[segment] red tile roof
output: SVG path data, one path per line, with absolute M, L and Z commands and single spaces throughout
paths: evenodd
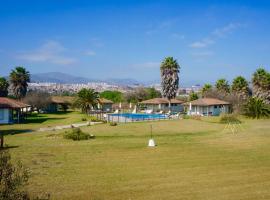
M 223 101 L 218 99 L 212 98 L 202 98 L 200 99 L 199 99 L 189 102 L 184 103 L 183 105 L 189 105 L 191 102 L 191 105 L 205 106 L 218 105 L 228 105 L 231 103 Z
M 151 99 L 140 102 L 140 104 L 168 104 L 169 102 L 169 100 L 165 98 L 153 98 L 155 99 Z M 171 103 L 176 104 L 182 104 L 183 102 L 183 101 L 175 99 L 171 99 Z
M 113 104 L 113 101 L 103 98 L 101 98 L 98 100 L 102 103 L 100 104 Z
M 4 97 L 0 97 L 0 108 L 25 108 L 30 106 L 24 103 L 23 102 L 8 98 Z

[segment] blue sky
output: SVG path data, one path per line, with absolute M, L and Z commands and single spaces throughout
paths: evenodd
M 88 1 L 48 0 L 44 1 L 12 0 L 7 1 L 1 0 L 0 15 L 0 75 L 7 75 L 14 66 L 20 65 L 24 66 L 32 73 L 39 73 L 57 71 L 85 77 L 100 79 L 113 78 L 132 78 L 142 81 L 151 81 L 159 79 L 159 64 L 165 56 L 173 56 L 178 60 L 181 66 L 180 78 L 181 84 L 186 85 L 193 83 L 199 83 L 212 82 L 219 78 L 226 78 L 230 80 L 238 75 L 242 75 L 249 79 L 251 75 L 258 66 L 262 65 L 269 70 L 270 60 L 270 1 L 221 1 L 168 1 L 131 1 L 107 1 L 103 0 L 95 1 Z

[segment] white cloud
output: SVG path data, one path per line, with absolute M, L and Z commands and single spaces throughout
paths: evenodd
M 215 41 L 208 38 L 203 39 L 202 41 L 198 41 L 191 44 L 190 43 L 190 47 L 195 48 L 202 48 L 207 47 L 207 46 L 212 44 L 216 42 Z
M 33 51 L 25 52 L 18 55 L 17 58 L 31 62 L 47 62 L 55 64 L 66 65 L 72 64 L 77 61 L 76 60 L 75 58 L 68 57 L 63 55 L 63 51 L 64 53 L 67 49 L 62 46 L 59 42 L 55 41 L 47 41 L 47 42 L 37 49 Z
M 213 44 L 218 40 L 225 37 L 229 34 L 230 34 L 235 30 L 239 28 L 244 27 L 244 25 L 239 23 L 231 23 L 221 28 L 219 28 L 210 33 L 211 34 L 207 37 L 199 41 L 196 41 L 190 44 L 189 47 L 194 48 L 203 48 L 207 47 L 212 44 Z
M 85 52 L 85 55 L 90 56 L 95 56 L 96 54 L 97 53 L 91 50 L 89 50 Z
M 227 35 L 228 34 L 232 33 L 234 30 L 245 26 L 244 24 L 236 23 L 231 23 L 221 28 L 217 29 L 216 30 L 212 32 L 212 34 L 218 37 L 223 37 Z
M 145 33 L 150 36 L 161 31 L 167 30 L 173 26 L 174 23 L 175 25 L 176 20 L 172 19 L 167 20 L 163 21 L 157 23 L 157 24 L 152 25 L 151 28 L 148 29 Z
M 202 51 L 200 52 L 194 52 L 191 54 L 195 57 L 206 57 L 211 56 L 215 53 L 211 51 Z

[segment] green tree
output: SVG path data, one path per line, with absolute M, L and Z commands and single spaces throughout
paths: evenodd
M 162 96 L 160 92 L 154 88 L 152 87 L 144 89 L 146 90 L 147 95 L 146 99 L 160 98 Z
M 172 57 L 166 57 L 162 62 L 160 67 L 161 77 L 161 92 L 163 97 L 168 99 L 169 101 L 169 107 L 171 110 L 171 99 L 174 99 L 176 96 L 177 91 L 179 87 L 179 78 L 178 74 L 180 70 L 180 67 L 177 61 Z
M 249 89 L 247 80 L 243 77 L 241 76 L 237 76 L 239 77 L 236 77 L 233 81 L 231 88 L 232 92 L 238 96 L 242 99 L 247 99 L 247 98 L 249 94 Z
M 189 101 L 191 101 L 199 99 L 199 97 L 197 93 L 193 92 L 192 91 L 189 95 Z
M 25 96 L 27 92 L 28 82 L 30 82 L 30 73 L 23 67 L 17 67 L 13 70 L 12 70 L 9 77 L 13 93 L 16 98 L 20 99 L 24 97 L 26 97 Z
M 147 99 L 148 94 L 145 88 L 141 87 L 137 88 L 133 91 L 127 92 L 125 95 L 125 100 L 130 103 L 137 103 Z
M 268 72 L 263 68 L 260 68 L 256 70 L 256 71 L 253 75 L 252 79 L 253 87 L 253 96 L 258 98 L 262 99 L 265 103 L 270 104 L 270 73 Z
M 263 100 L 256 97 L 251 97 L 245 106 L 245 113 L 248 117 L 260 119 L 258 118 L 269 117 L 270 117 L 270 106 L 265 103 L 264 102 Z
M 202 92 L 202 96 L 205 97 L 206 97 L 207 92 L 211 91 L 212 89 L 212 85 L 210 84 L 205 84 L 202 89 L 201 92 Z
M 225 79 L 219 79 L 218 81 L 217 79 L 215 86 L 217 90 L 218 91 L 224 93 L 229 93 L 230 91 L 230 87 L 228 81 Z
M 0 97 L 6 97 L 8 94 L 8 90 L 9 84 L 7 80 L 3 77 L 0 77 Z
M 113 101 L 114 103 L 118 103 L 122 101 L 123 101 L 123 93 L 119 91 L 112 91 L 106 90 L 108 91 L 104 91 L 100 93 L 100 97 L 103 98 Z
M 78 93 L 75 102 L 75 106 L 82 109 L 82 112 L 86 113 L 92 109 L 96 107 L 99 102 L 99 94 L 95 90 L 91 89 L 82 88 Z

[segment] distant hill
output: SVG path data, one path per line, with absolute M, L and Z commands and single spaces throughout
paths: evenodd
M 49 72 L 47 73 L 31 74 L 31 82 L 38 82 L 36 83 L 43 82 L 48 82 L 66 84 L 84 83 L 93 82 L 104 82 L 112 84 L 121 85 L 137 85 L 142 84 L 136 80 L 132 79 L 106 79 L 108 80 L 92 79 L 83 77 L 75 76 L 68 74 L 60 72 Z

